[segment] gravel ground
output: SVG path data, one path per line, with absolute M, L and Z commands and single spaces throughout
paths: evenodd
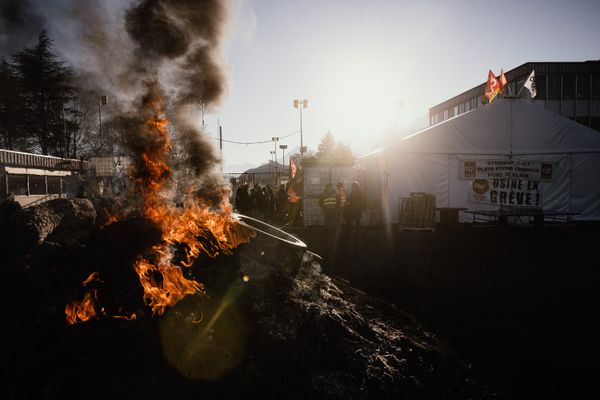
M 600 370 L 598 363 L 600 352 L 598 309 L 600 305 L 600 255 L 598 248 L 600 224 L 580 224 L 546 226 L 541 230 L 525 227 L 502 228 L 461 225 L 451 230 L 432 232 L 398 232 L 394 229 L 372 228 L 346 229 L 330 234 L 320 227 L 286 229 L 306 242 L 309 249 L 325 258 L 324 271 L 331 276 L 345 279 L 353 286 L 394 305 L 399 309 L 412 314 L 456 352 L 506 399 L 562 399 L 567 398 L 600 399 Z

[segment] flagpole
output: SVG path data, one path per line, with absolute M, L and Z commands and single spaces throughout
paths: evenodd
M 510 85 L 507 85 L 509 94 L 509 97 L 513 97 L 512 89 L 511 89 Z
M 519 97 L 524 87 L 524 84 L 519 90 L 516 96 Z

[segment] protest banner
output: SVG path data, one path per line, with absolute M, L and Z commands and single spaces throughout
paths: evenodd
M 480 159 L 476 160 L 462 160 L 459 179 L 468 180 L 481 179 L 485 180 L 502 179 L 511 179 L 546 182 L 554 180 L 555 163 L 551 162 L 547 162 L 539 160 L 518 160 L 496 159 Z
M 471 182 L 471 187 L 469 199 L 471 202 L 501 205 L 519 206 L 526 207 L 540 207 L 542 200 L 542 193 L 540 189 L 539 181 L 531 180 L 509 179 L 494 179 L 490 180 L 484 179 L 476 179 Z

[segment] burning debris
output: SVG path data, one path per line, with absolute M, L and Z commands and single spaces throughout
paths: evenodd
M 304 244 L 286 233 L 247 217 L 238 216 L 240 226 L 255 233 L 257 237 L 228 253 L 222 252 L 212 258 L 209 253 L 202 254 L 187 268 L 181 269 L 188 279 L 201 276 L 207 296 L 187 296 L 152 319 L 136 274 L 130 265 L 141 254 L 152 254 L 155 243 L 162 242 L 163 231 L 154 222 L 142 217 L 119 221 L 99 230 L 81 245 L 56 246 L 46 242 L 34 249 L 26 259 L 27 273 L 16 263 L 12 271 L 21 271 L 0 282 L 6 301 L 8 326 L 0 340 L 14 343 L 0 357 L 10 375 L 11 387 L 17 397 L 81 398 L 142 397 L 151 399 L 202 393 L 205 397 L 282 398 L 418 398 L 479 399 L 494 398 L 493 390 L 481 383 L 474 373 L 413 319 L 395 308 L 371 298 L 340 280 L 333 280 L 320 272 L 319 257 L 307 251 Z M 69 327 L 64 323 L 61 307 L 79 274 L 88 293 L 73 313 L 78 320 L 91 310 L 102 316 L 118 318 L 97 318 Z M 89 376 L 103 384 L 89 388 Z M 39 283 L 43 282 L 33 298 L 28 298 Z
M 196 107 L 210 107 L 219 101 L 226 86 L 220 53 L 226 20 L 226 3 L 218 0 L 143 0 L 120 3 L 127 8 L 116 13 L 115 6 L 83 5 L 77 1 L 57 1 L 54 8 L 43 2 L 32 0 L 27 2 L 10 2 L 3 6 L 6 10 L 1 21 L 12 34 L 19 34 L 25 41 L 28 16 L 35 16 L 37 21 L 51 31 L 56 21 L 62 21 L 87 40 L 85 44 L 80 40 L 65 40 L 70 46 L 59 50 L 70 60 L 88 93 L 111 92 L 114 97 L 110 110 L 112 125 L 120 134 L 119 140 L 133 160 L 129 173 L 131 178 L 130 191 L 118 202 L 122 206 L 107 216 L 111 223 L 127 223 L 130 219 L 144 218 L 152 225 L 152 232 L 158 230 L 160 238 L 142 249 L 131 263 L 142 287 L 144 303 L 159 315 L 185 297 L 204 291 L 199 279 L 187 277 L 185 272 L 201 254 L 213 258 L 251 239 L 252 232 L 239 227 L 228 202 L 229 190 L 227 183 L 212 173 L 217 159 L 191 114 Z M 101 316 L 122 316 L 121 312 L 113 315 L 104 305 L 103 291 L 96 287 L 109 285 L 104 272 L 94 271 L 92 280 L 86 279 L 83 287 L 87 289 L 80 302 L 69 302 L 65 309 L 68 323 L 82 322 Z M 40 232 L 36 242 L 42 242 L 47 233 Z M 127 33 L 124 40 L 113 32 Z M 176 153 L 171 143 L 174 138 L 177 144 Z
M 128 125 L 132 133 L 126 138 L 137 156 L 130 172 L 134 186 L 133 190 L 140 207 L 122 210 L 120 214 L 112 216 L 114 220 L 123 221 L 140 212 L 143 217 L 153 223 L 161 232 L 161 241 L 153 245 L 147 255 L 139 255 L 133 265 L 144 291 L 144 302 L 155 313 L 162 314 L 166 306 L 173 306 L 183 298 L 203 291 L 203 285 L 196 280 L 186 278 L 183 273 L 184 268 L 189 268 L 202 253 L 212 258 L 222 253 L 228 254 L 238 245 L 249 241 L 253 235 L 250 230 L 243 230 L 232 215 L 232 208 L 223 189 L 216 193 L 222 195 L 216 205 L 210 197 L 205 197 L 191 185 L 183 187 L 184 200 L 179 206 L 168 196 L 172 174 L 169 162 L 171 147 L 168 129 L 168 120 L 164 117 L 162 97 L 155 83 L 150 83 L 140 111 L 141 119 L 131 117 Z M 97 315 L 97 292 L 90 291 L 86 294 L 82 303 L 70 303 L 65 310 L 69 323 L 84 321 Z

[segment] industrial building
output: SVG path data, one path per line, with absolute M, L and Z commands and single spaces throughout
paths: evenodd
M 529 62 L 504 73 L 509 83 L 503 92 L 505 97 L 516 96 L 519 92 L 530 73 L 534 69 L 536 78 L 537 96 L 531 100 L 536 104 L 593 129 L 600 131 L 600 60 L 580 62 Z M 484 105 L 483 98 L 486 82 L 481 84 L 430 108 L 429 113 L 429 125 L 432 126 L 456 116 L 480 107 Z
M 11 193 L 15 196 L 15 200 L 23 206 L 28 206 L 56 198 L 74 195 L 81 180 L 90 167 L 88 161 L 33 154 L 22 152 L 0 149 L 0 197 L 4 197 L 7 193 Z

